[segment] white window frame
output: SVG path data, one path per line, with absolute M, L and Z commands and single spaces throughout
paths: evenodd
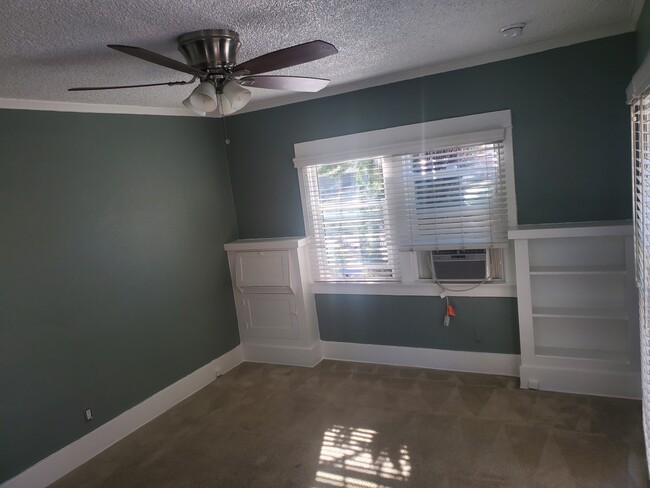
M 499 111 L 440 120 L 299 143 L 294 145 L 294 165 L 298 171 L 301 199 L 306 232 L 309 238 L 312 234 L 306 191 L 302 168 L 309 165 L 330 163 L 412 152 L 426 152 L 431 146 L 453 145 L 473 134 L 498 129 L 505 129 L 503 157 L 506 173 L 508 216 L 508 227 L 517 226 L 517 217 L 512 140 L 511 110 Z M 419 279 L 416 251 L 400 251 L 399 259 L 401 282 L 393 283 L 338 283 L 316 282 L 312 284 L 313 292 L 321 294 L 351 294 L 417 296 L 438 296 L 442 291 L 439 286 L 429 280 Z M 451 296 L 516 297 L 514 262 L 514 250 L 511 242 L 503 255 L 504 279 L 487 283 L 469 291 L 456 292 L 452 291 L 445 293 Z M 468 287 L 450 284 L 449 289 Z

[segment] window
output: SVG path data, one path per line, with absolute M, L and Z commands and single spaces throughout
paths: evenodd
M 311 238 L 313 278 L 322 282 L 403 282 L 404 275 L 419 277 L 417 251 L 434 250 L 508 248 L 507 231 L 513 212 L 512 175 L 508 173 L 509 112 L 505 111 L 370 132 L 296 145 L 296 166 L 299 171 L 306 227 Z M 410 262 L 415 269 L 406 271 L 403 267 Z M 414 259 L 404 259 L 403 253 L 412 253 Z
M 390 238 L 382 158 L 376 158 L 329 164 L 308 166 L 304 169 L 309 220 L 313 241 L 315 271 L 320 281 L 392 281 L 398 278 L 396 262 L 397 256 Z
M 650 284 L 650 278 L 647 273 L 650 265 L 650 91 L 645 93 L 633 99 L 631 109 L 633 141 L 632 154 L 632 173 L 633 177 L 635 265 L 637 286 L 639 290 L 639 314 L 641 353 L 642 395 L 644 426 L 646 442 L 646 451 L 650 463 L 650 332 L 648 322 L 650 315 L 650 304 L 649 300 Z
M 393 206 L 393 213 L 400 224 L 398 228 L 400 244 L 403 249 L 480 249 L 507 245 L 508 218 L 503 148 L 504 131 L 496 131 L 475 136 L 486 140 L 477 144 L 456 145 L 422 153 L 387 158 L 387 164 L 394 175 L 394 183 L 390 189 Z

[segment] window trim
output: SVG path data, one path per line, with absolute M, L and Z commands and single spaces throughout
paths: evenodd
M 414 150 L 422 152 L 433 146 L 447 145 L 475 138 L 489 131 L 504 130 L 504 152 L 503 157 L 506 173 L 508 216 L 508 227 L 517 226 L 517 218 L 512 137 L 511 110 L 498 111 L 389 128 L 299 143 L 294 145 L 294 165 L 297 169 L 305 229 L 308 236 L 312 236 L 311 220 L 302 168 L 306 166 L 356 159 Z M 401 282 L 385 283 L 314 282 L 311 287 L 316 294 L 353 294 L 419 296 L 438 296 L 441 292 L 439 285 L 419 279 L 413 258 L 416 251 L 399 251 L 399 259 Z M 504 280 L 485 284 L 468 292 L 448 292 L 448 296 L 475 296 L 516 297 L 514 265 L 514 253 L 511 242 L 503 252 Z M 450 282 L 450 289 L 455 287 Z

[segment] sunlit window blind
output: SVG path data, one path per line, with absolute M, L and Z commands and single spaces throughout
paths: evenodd
M 306 215 L 312 239 L 312 261 L 315 281 L 399 281 L 399 250 L 476 249 L 507 246 L 508 201 L 504 155 L 504 130 L 500 129 L 426 141 L 416 144 L 428 150 L 349 161 L 303 166 L 303 190 L 306 202 Z
M 394 281 L 398 280 L 396 247 L 391 239 L 390 224 L 387 209 L 386 194 L 382 158 L 376 158 L 304 167 L 304 183 L 308 207 L 307 211 L 312 235 L 312 263 L 316 280 L 321 281 L 344 281 L 351 282 Z
M 504 160 L 503 133 L 500 139 L 473 144 L 442 148 L 422 153 L 396 156 L 387 159 L 388 188 L 391 214 L 398 224 L 399 244 L 402 249 L 475 249 L 507 246 L 508 215 L 506 177 Z
M 634 208 L 635 242 L 636 280 L 639 291 L 639 312 L 640 326 L 643 420 L 646 443 L 646 451 L 650 465 L 650 332 L 648 328 L 649 307 L 648 292 L 650 288 L 650 279 L 647 272 L 650 261 L 650 94 L 647 92 L 632 103 L 633 161 Z

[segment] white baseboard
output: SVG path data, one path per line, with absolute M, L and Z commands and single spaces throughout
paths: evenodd
M 323 358 L 338 360 L 424 368 L 514 376 L 519 376 L 520 355 L 433 349 L 348 343 L 321 341 L 321 346 Z
M 523 366 L 520 368 L 521 388 L 528 388 L 530 379 L 538 383 L 538 389 L 542 390 L 612 397 L 636 399 L 641 399 L 641 378 L 639 372 L 627 372 L 584 370 L 538 366 Z
M 269 345 L 247 344 L 242 344 L 244 360 L 246 361 L 264 363 L 290 365 L 312 367 L 319 363 L 322 358 L 320 343 L 317 343 L 310 347 L 293 347 Z
M 82 437 L 47 457 L 18 475 L 2 484 L 0 488 L 44 488 L 60 478 L 166 411 L 207 385 L 215 379 L 217 370 L 223 374 L 243 362 L 243 353 L 240 345 L 164 389 Z
M 446 370 L 514 376 L 520 376 L 520 355 L 347 343 L 322 341 L 311 347 L 284 347 L 248 344 L 240 345 L 229 352 L 214 360 L 79 439 L 44 459 L 20 474 L 2 484 L 0 488 L 44 488 L 185 399 L 214 380 L 217 372 L 224 374 L 244 361 L 313 367 L 322 359 L 327 359 Z M 553 368 L 521 367 L 522 387 L 527 387 L 529 378 L 538 380 L 540 389 L 576 393 L 632 398 L 640 398 L 640 379 L 638 374 L 626 373 L 607 374 L 581 371 L 559 371 Z
M 322 358 L 337 360 L 513 376 L 520 376 L 520 355 L 347 343 L 323 341 L 309 348 L 271 346 L 248 344 L 241 345 L 190 374 L 86 435 L 39 462 L 22 473 L 2 484 L 0 488 L 44 488 L 205 386 L 215 379 L 217 369 L 222 375 L 244 361 L 314 367 Z M 550 368 L 521 367 L 522 386 L 528 386 L 528 379 L 538 379 L 541 389 L 586 394 L 633 398 L 640 398 L 640 380 L 638 374 L 621 373 L 605 375 L 581 371 L 560 371 Z

